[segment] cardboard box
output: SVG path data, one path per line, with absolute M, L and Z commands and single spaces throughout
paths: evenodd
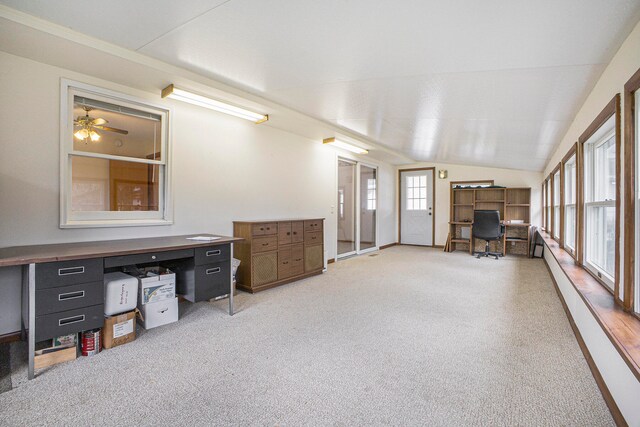
M 57 348 L 50 348 L 36 351 L 34 357 L 34 368 L 39 369 L 57 364 L 76 359 L 77 357 L 77 348 L 75 346 L 61 349 Z
M 130 275 L 120 272 L 112 272 L 104 274 L 104 312 L 105 316 L 111 316 L 122 313 L 131 311 L 137 306 L 138 279 Z
M 103 346 L 106 350 L 135 340 L 136 336 L 136 317 L 137 309 L 132 311 L 118 315 L 105 317 L 104 326 L 102 332 Z
M 139 284 L 138 308 L 142 308 L 145 304 L 175 299 L 176 295 L 175 293 L 176 275 L 168 269 L 161 267 L 149 267 L 140 269 L 141 274 L 138 278 Z
M 178 320 L 178 298 L 172 298 L 174 299 L 148 303 L 140 308 L 141 314 L 141 326 L 146 329 L 151 329 L 160 326 L 175 322 Z

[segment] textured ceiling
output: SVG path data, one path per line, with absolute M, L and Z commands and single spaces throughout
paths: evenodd
M 183 0 L 96 1 L 0 0 L 6 5 L 250 91 L 307 114 L 369 137 L 418 161 L 440 161 L 541 171 L 601 72 L 640 17 L 640 0 L 546 0 L 533 2 L 517 0 L 455 1 L 275 0 L 271 1 L 245 0 Z

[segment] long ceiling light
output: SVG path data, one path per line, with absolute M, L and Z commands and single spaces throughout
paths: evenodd
M 265 122 L 269 119 L 268 115 L 257 113 L 210 98 L 177 88 L 172 84 L 162 90 L 162 98 L 169 98 L 178 100 L 238 117 L 254 122 L 257 124 Z
M 323 144 L 327 144 L 350 151 L 357 154 L 367 154 L 368 150 L 364 149 L 343 141 L 337 139 L 333 137 L 329 138 L 323 140 Z

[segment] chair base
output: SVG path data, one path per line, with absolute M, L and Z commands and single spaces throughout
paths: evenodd
M 503 254 L 500 252 L 491 252 L 489 249 L 489 241 L 486 241 L 485 250 L 483 251 L 474 251 L 473 254 L 478 260 L 482 257 L 486 257 L 493 256 L 497 261 L 499 257 L 503 257 Z

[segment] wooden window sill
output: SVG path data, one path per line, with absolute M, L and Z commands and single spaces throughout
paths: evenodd
M 638 380 L 640 381 L 640 320 L 631 313 L 627 312 L 620 306 L 615 303 L 612 294 L 581 266 L 577 264 L 573 257 L 567 252 L 559 247 L 558 243 L 547 233 L 541 230 L 540 234 L 544 240 L 546 245 L 569 280 L 617 350 Z

